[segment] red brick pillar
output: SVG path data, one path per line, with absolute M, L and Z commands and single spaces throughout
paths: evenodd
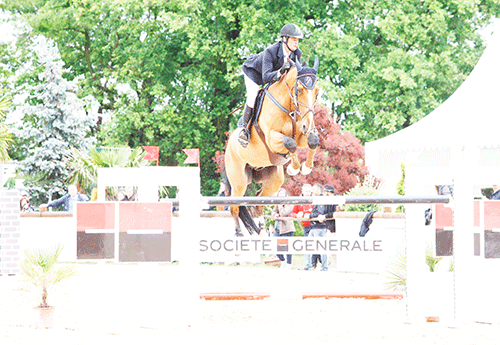
M 21 253 L 20 250 L 20 209 L 19 202 L 20 198 L 18 190 L 8 190 L 2 189 L 0 192 L 0 275 L 15 275 L 20 273 L 19 262 Z

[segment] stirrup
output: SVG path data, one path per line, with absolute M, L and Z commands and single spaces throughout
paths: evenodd
M 244 128 L 243 128 L 240 133 L 238 137 L 238 142 L 245 148 L 246 148 L 249 142 L 249 135 L 248 131 Z

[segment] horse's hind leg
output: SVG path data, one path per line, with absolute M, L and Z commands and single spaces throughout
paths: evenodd
M 270 166 L 258 172 L 254 172 L 254 181 L 262 183 L 262 187 L 256 194 L 256 196 L 273 196 L 277 194 L 282 185 L 284 181 L 284 171 L 283 166 Z M 257 208 L 258 212 L 259 224 L 261 231 L 265 228 L 265 223 L 263 213 L 264 206 L 258 206 Z
M 231 188 L 231 196 L 236 197 L 240 197 L 244 195 L 248 185 L 251 180 L 251 174 L 249 170 L 246 166 L 246 163 L 241 160 L 232 149 L 231 141 L 226 148 L 225 167 L 226 175 Z M 235 236 L 243 236 L 241 229 L 239 218 L 240 216 L 240 206 L 230 206 L 230 212 L 235 224 Z

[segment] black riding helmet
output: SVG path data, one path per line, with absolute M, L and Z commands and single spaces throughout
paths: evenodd
M 288 44 L 289 37 L 292 37 L 297 39 L 301 39 L 303 38 L 303 34 L 299 27 L 295 24 L 291 23 L 287 23 L 289 24 L 284 25 L 280 31 L 280 35 L 283 39 L 284 36 L 285 38 L 284 42 L 289 50 L 291 50 Z
M 291 37 L 301 39 L 303 38 L 303 34 L 301 30 L 297 25 L 292 23 L 287 23 L 289 24 L 284 25 L 280 31 L 280 36 L 283 37 Z

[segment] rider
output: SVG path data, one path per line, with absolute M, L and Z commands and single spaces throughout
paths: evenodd
M 247 147 L 250 137 L 250 133 L 247 128 L 252 115 L 254 105 L 260 86 L 280 79 L 283 74 L 292 67 L 290 61 L 301 60 L 302 51 L 298 47 L 299 39 L 303 39 L 303 34 L 300 28 L 296 24 L 288 23 L 281 28 L 280 32 L 281 40 L 266 48 L 263 52 L 250 56 L 242 66 L 247 94 L 246 102 L 242 117 L 243 127 L 237 139 L 243 147 Z

